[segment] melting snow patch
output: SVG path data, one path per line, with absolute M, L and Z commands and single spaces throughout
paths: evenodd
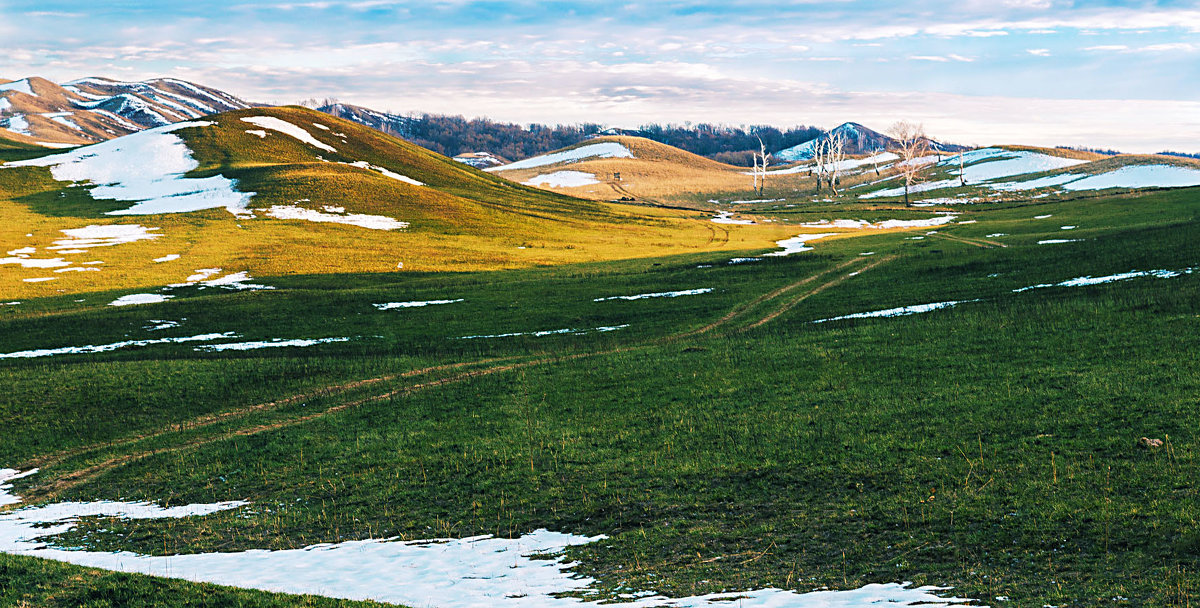
M 582 335 L 590 333 L 602 333 L 614 331 L 629 327 L 629 324 L 614 326 L 605 326 L 588 329 L 573 329 L 569 328 L 556 330 L 547 330 L 531 332 L 517 332 L 501 334 L 485 335 L 476 335 L 454 338 L 463 340 L 474 339 L 485 339 L 524 336 L 542 337 L 552 335 Z
M 542 155 L 519 161 L 502 166 L 485 169 L 487 171 L 504 171 L 539 167 L 554 164 L 576 162 L 590 158 L 634 158 L 633 154 L 622 144 L 614 142 L 603 142 L 582 146 L 569 150 Z
M 258 550 L 166 556 L 150 556 L 133 553 L 59 549 L 48 543 L 49 538 L 71 531 L 83 517 L 113 517 L 123 519 L 158 519 L 202 516 L 247 506 L 247 502 L 235 501 L 164 508 L 149 502 L 61 502 L 0 513 L 0 552 L 36 557 L 103 569 L 271 591 L 444 608 L 509 605 L 514 608 L 599 607 L 606 604 L 562 595 L 589 591 L 595 580 L 572 572 L 573 564 L 561 554 L 568 548 L 605 540 L 605 536 L 586 537 L 540 529 L 513 539 L 484 536 L 407 541 L 375 539 L 316 545 L 294 550 Z M 772 588 L 670 599 L 652 592 L 625 593 L 627 608 L 716 608 L 736 604 L 747 607 L 789 606 L 796 608 L 881 605 L 947 607 L 970 603 L 969 599 L 937 595 L 947 588 L 927 586 L 914 588 L 906 584 L 871 584 L 855 590 L 800 593 Z M 13 481 L 37 472 L 0 469 L 0 506 L 21 503 L 21 498 L 10 492 Z
M 1044 240 L 1040 240 L 1036 243 L 1040 245 L 1051 244 L 1058 244 L 1075 242 L 1079 242 L 1084 239 L 1046 239 Z
M 236 215 L 243 211 L 253 193 L 241 193 L 234 190 L 234 181 L 218 175 L 206 178 L 184 178 L 184 174 L 198 167 L 184 141 L 172 132 L 185 128 L 211 126 L 212 122 L 194 121 L 177 123 L 147 130 L 63 153 L 28 160 L 6 163 L 4 167 L 38 166 L 49 167 L 52 175 L 57 181 L 88 182 L 96 185 L 89 190 L 92 198 L 136 202 L 132 207 L 106 213 L 110 215 L 132 215 L 186 212 L 223 207 Z
M 360 214 L 336 214 L 326 213 L 293 205 L 277 205 L 263 211 L 266 215 L 278 219 L 292 219 L 323 223 L 337 223 L 378 230 L 394 230 L 408 227 L 409 223 L 384 216 Z
M 1034 219 L 1046 219 L 1052 217 L 1052 214 L 1048 214 L 1044 215 L 1034 216 Z
M 23 279 L 23 282 L 33 283 L 50 281 L 57 280 L 56 277 L 42 277 L 38 278 L 29 278 Z
M 535 177 L 523 183 L 530 186 L 535 186 L 544 185 L 548 187 L 578 187 L 598 184 L 602 182 L 597 180 L 593 174 L 579 171 L 559 171 L 548 174 L 540 175 Z
M 765 203 L 782 202 L 787 199 L 758 199 L 756 200 L 734 200 L 729 202 L 732 204 L 752 204 Z
M 383 167 L 370 164 L 366 161 L 357 161 L 349 163 L 338 163 L 345 164 L 359 168 L 377 171 L 387 177 L 394 179 L 416 186 L 424 186 L 424 183 L 408 177 L 391 171 Z
M 350 337 L 332 337 L 317 339 L 275 339 L 264 341 L 252 341 L 211 345 L 205 345 L 194 348 L 194 350 L 204 352 L 217 352 L 231 350 L 241 351 L 267 348 L 288 347 L 306 347 L 319 344 L 350 341 Z
M 264 130 L 246 130 L 245 132 L 256 136 L 260 138 L 264 138 L 267 136 L 267 132 Z
M 741 258 L 733 258 L 728 261 L 728 264 L 737 264 L 753 262 L 761 261 L 762 258 L 758 257 L 743 257 Z
M 25 268 L 54 268 L 58 267 L 69 266 L 70 262 L 65 261 L 63 258 L 43 259 L 20 257 L 9 257 L 5 258 L 0 258 L 0 265 L 9 264 L 18 264 Z
M 388 310 L 402 308 L 406 308 L 423 307 L 433 305 L 440 305 L 461 302 L 465 300 L 461 299 L 418 301 L 379 303 L 373 304 L 373 306 L 380 310 Z
M 813 247 L 807 246 L 807 242 L 835 235 L 837 233 L 821 233 L 817 234 L 802 234 L 792 238 L 775 242 L 783 250 L 764 254 L 765 257 L 781 257 L 790 255 L 796 253 L 813 250 Z
M 988 238 L 994 238 L 998 237 L 1007 236 L 1007 234 L 1005 233 L 992 233 L 985 236 Z
M 1150 277 L 1163 279 L 1176 277 L 1186 274 L 1192 274 L 1197 270 L 1194 268 L 1186 268 L 1178 271 L 1166 270 L 1134 271 L 1098 277 L 1087 276 L 1075 278 L 1052 284 L 1039 284 L 1012 290 L 1015 294 L 1035 289 L 1054 287 L 1077 287 L 1101 284 L 1144 277 Z
M 1058 186 L 1086 177 L 1086 174 L 1065 173 L 1059 175 L 1049 176 L 1032 180 L 1012 182 L 1007 182 L 988 184 L 988 187 L 994 190 L 1010 192 L 1015 191 L 1037 189 Z
M 950 301 L 902 307 L 868 312 L 851 314 L 830 318 L 813 321 L 813 323 L 821 323 L 833 321 L 849 319 L 906 316 L 907 315 L 917 314 L 954 306 L 962 303 L 979 302 L 978 298 L 973 300 L 957 301 Z
M 678 291 L 650 293 L 624 296 L 617 296 L 597 298 L 592 301 L 597 302 L 613 300 L 626 300 L 628 301 L 652 298 L 672 298 L 681 296 L 698 295 L 712 292 L 714 288 L 699 288 L 695 289 Z
M 155 331 L 179 327 L 180 323 L 179 321 L 165 320 L 152 320 L 154 319 L 148 321 L 153 325 L 144 326 L 143 329 L 147 331 Z
M 900 220 L 894 219 L 881 221 L 873 224 L 864 220 L 856 220 L 840 219 L 831 221 L 825 220 L 800 224 L 801 227 L 812 228 L 839 228 L 862 229 L 886 229 L 928 227 L 943 225 L 954 221 L 958 215 L 948 213 L 925 219 L 915 220 Z
M 303 129 L 293 124 L 274 117 L 260 116 L 255 117 L 247 117 L 241 118 L 242 121 L 267 129 L 279 132 L 292 137 L 300 141 L 329 152 L 338 152 L 335 148 L 319 141 Z
M 226 332 L 222 333 L 214 333 L 185 337 L 165 338 L 145 340 L 130 340 L 100 345 L 92 345 L 30 350 L 0 354 L 0 359 L 15 358 L 30 358 L 70 354 L 85 354 L 107 352 L 130 347 L 141 347 L 159 344 L 209 341 L 236 337 L 235 332 Z
M 1060 229 L 1063 230 L 1071 230 L 1077 228 L 1077 226 L 1073 225 L 1069 225 L 1065 226 L 1061 226 Z
M 180 254 L 169 254 L 159 258 L 154 258 L 152 261 L 156 263 L 160 263 L 173 261 L 178 259 L 181 257 Z
M 173 297 L 169 295 L 155 294 L 132 294 L 120 297 L 108 304 L 111 306 L 121 306 L 142 304 L 159 303 Z
M 723 224 L 750 225 L 754 224 L 753 220 L 735 219 L 732 218 L 732 212 L 728 211 L 722 211 L 715 217 L 710 220 L 714 223 Z
M 1065 184 L 1063 187 L 1068 190 L 1101 190 L 1111 188 L 1185 187 L 1200 185 L 1200 170 L 1168 165 L 1138 165 L 1125 167 L 1105 173 L 1091 176 Z
M 71 238 L 56 240 L 53 246 L 46 248 L 52 250 L 71 250 L 80 251 L 95 247 L 111 246 L 139 241 L 155 239 L 162 235 L 150 233 L 160 228 L 150 228 L 139 225 L 90 225 L 83 228 L 60 230 Z

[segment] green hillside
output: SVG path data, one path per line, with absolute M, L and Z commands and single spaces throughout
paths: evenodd
M 835 588 L 901 582 L 954 587 L 950 593 L 993 605 L 1186 605 L 1198 587 L 1197 428 L 1193 413 L 1200 369 L 1200 245 L 1198 188 L 956 206 L 954 221 L 922 231 L 857 230 L 854 237 L 816 241 L 814 251 L 731 265 L 732 253 L 706 252 L 463 273 L 324 273 L 253 277 L 274 290 L 176 289 L 168 302 L 124 307 L 107 306 L 116 293 L 62 294 L 0 307 L 0 466 L 41 472 L 15 482 L 15 492 L 32 502 L 115 499 L 187 503 L 246 499 L 250 507 L 179 520 L 89 519 L 52 541 L 61 546 L 153 554 L 295 548 L 369 538 L 517 537 L 540 528 L 610 538 L 567 551 L 600 599 L 651 589 L 675 598 L 727 590 Z M 229 605 L 357 605 L 113 574 L 4 555 L 0 560 L 0 599 L 42 606 L 192 605 L 214 597 Z M 250 181 L 259 172 L 317 170 L 312 162 L 283 170 L 261 158 L 205 166 Z M 154 341 L 94 353 L 17 357 L 11 353 L 132 341 Z M 860 213 L 835 203 L 805 207 L 805 219 L 855 219 Z M 550 197 L 539 204 L 604 214 L 605 206 Z M 424 171 L 388 164 L 435 185 L 437 157 Z M 619 296 L 705 289 L 692 295 L 624 300 Z M 469 171 L 485 187 L 523 191 Z M 213 350 L 223 343 L 257 343 L 253 350 Z M 162 338 L 215 335 L 207 341 L 168 343 Z

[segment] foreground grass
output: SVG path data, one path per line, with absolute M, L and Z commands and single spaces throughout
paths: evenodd
M 1183 191 L 1139 199 L 1118 198 L 989 211 L 972 224 L 939 231 L 963 240 L 893 234 L 829 241 L 808 255 L 707 269 L 695 258 L 477 275 L 434 276 L 388 285 L 364 277 L 340 290 L 315 278 L 275 292 L 211 298 L 207 293 L 140 310 L 38 313 L 5 321 L 4 352 L 48 341 L 55 327 L 69 327 L 84 341 L 131 330 L 146 318 L 188 317 L 189 330 L 270 328 L 294 336 L 378 334 L 377 340 L 281 353 L 205 354 L 178 347 L 5 364 L 1 371 L 13 390 L 0 402 L 5 466 L 48 463 L 41 475 L 23 480 L 22 492 L 65 498 L 135 498 L 179 502 L 248 499 L 257 508 L 187 521 L 88 522 L 62 543 L 159 553 L 291 547 L 356 538 L 516 535 L 541 527 L 612 538 L 571 552 L 604 589 L 654 589 L 673 595 L 767 586 L 802 589 L 902 580 L 956 586 L 956 594 L 1023 605 L 1187 605 L 1199 587 L 1200 523 L 1194 399 L 1200 387 L 1200 275 L 1011 293 L 1027 285 L 1141 269 L 1195 267 L 1200 259 L 1195 193 Z M 441 363 L 501 357 L 532 364 L 334 409 L 347 402 L 453 374 L 445 371 L 337 392 L 152 436 L 154 430 L 306 390 Z M 711 332 L 678 338 L 760 295 L 817 274 L 821 282 L 894 254 L 898 257 L 808 296 L 767 324 L 750 327 L 808 287 L 762 304 Z M 161 398 L 159 417 L 146 405 L 127 416 L 129 427 L 100 425 L 85 436 L 53 419 L 119 411 L 130 389 L 100 380 L 150 369 L 139 391 Z M 924 315 L 812 324 L 814 319 L 897 306 L 976 297 L 984 300 Z M 631 328 L 603 334 L 458 342 L 453 336 L 625 323 Z M 27 564 L 10 574 L 22 591 L 78 576 L 82 569 Z M 713 294 L 670 300 L 591 302 L 598 296 L 714 286 Z M 400 298 L 466 297 L 463 303 L 386 315 L 369 305 Z M 54 488 L 53 481 L 112 457 L 130 458 L 77 484 Z M 1077 224 L 1078 244 L 1036 245 L 1061 224 Z M 994 232 L 1006 232 L 1007 248 L 977 246 Z M 1167 440 L 1162 449 L 1138 448 L 1142 435 Z

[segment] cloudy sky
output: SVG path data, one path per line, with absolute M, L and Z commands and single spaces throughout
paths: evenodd
M 935 138 L 969 144 L 1015 143 L 1109 147 L 1137 153 L 1169 149 L 1200 152 L 1200 1 L 966 0 L 949 1 L 670 0 L 662 1 L 329 0 L 278 2 L 141 2 L 109 0 L 0 0 L 1 78 L 37 75 L 61 82 L 89 75 L 129 80 L 170 75 L 221 88 L 249 100 L 278 103 L 326 97 L 383 110 L 458 114 L 527 123 L 591 121 L 630 128 L 650 121 L 832 126 L 851 119 L 881 130 L 900 118 L 922 122 Z

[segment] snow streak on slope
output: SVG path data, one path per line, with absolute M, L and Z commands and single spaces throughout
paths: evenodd
M 965 166 L 961 172 L 969 186 L 998 179 L 1065 168 L 1082 164 L 1088 161 L 1058 157 L 1037 152 L 1023 151 L 1012 151 L 999 148 L 985 148 L 967 152 L 962 155 L 962 161 Z M 912 185 L 909 189 L 910 194 L 961 186 L 961 179 L 955 178 Z M 863 199 L 901 196 L 905 193 L 903 186 L 860 195 Z M 944 156 L 937 166 L 950 168 L 956 172 L 959 161 L 958 155 Z
M 298 140 L 323 150 L 331 152 L 337 152 L 336 149 L 315 139 L 310 133 L 295 125 L 275 117 L 263 116 L 247 117 L 241 118 L 242 121 L 267 129 L 276 131 L 292 137 Z
M 548 187 L 576 187 L 599 184 L 600 183 L 593 174 L 579 171 L 558 171 L 552 173 L 537 176 L 527 181 L 523 182 L 525 185 L 534 186 L 544 185 Z
M 235 182 L 222 176 L 203 178 L 185 178 L 184 174 L 199 166 L 183 140 L 172 132 L 185 128 L 211 126 L 211 121 L 179 122 L 63 153 L 24 161 L 8 163 L 2 167 L 38 166 L 48 167 L 56 180 L 96 184 L 90 191 L 92 198 L 134 202 L 138 203 L 126 209 L 107 212 L 111 215 L 131 215 L 186 212 L 223 207 L 236 215 L 244 212 L 246 204 L 254 193 L 238 193 L 234 188 Z
M 630 150 L 618 142 L 602 142 L 582 146 L 572 149 L 534 157 L 499 167 L 488 168 L 487 171 L 503 171 L 532 168 L 555 164 L 576 162 L 591 158 L 635 158 Z
M 1070 190 L 1100 190 L 1110 188 L 1180 187 L 1200 185 L 1200 171 L 1183 167 L 1164 165 L 1137 165 L 1125 167 L 1109 172 L 1084 178 L 1064 184 L 1064 188 Z

